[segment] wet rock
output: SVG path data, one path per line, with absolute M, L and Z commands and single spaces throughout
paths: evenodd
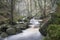
M 0 27 L 0 32 L 1 30 L 1 25 Z
M 4 24 L 3 20 L 2 22 L 1 20 L 0 25 Z
M 29 20 L 30 19 L 25 19 L 24 22 L 28 22 Z
M 21 33 L 22 31 L 20 27 L 16 27 L 16 29 L 17 33 Z
M 9 28 L 5 31 L 10 35 L 12 35 L 16 34 L 16 29 L 14 28 Z
M 2 32 L 0 36 L 3 38 L 7 37 L 9 35 L 7 33 L 3 32 Z
M 25 23 L 21 25 L 21 30 L 24 30 L 30 27 L 27 26 L 29 25 L 26 21 Z M 23 26 L 22 27 L 22 25 L 23 25 Z
M 29 23 L 27 21 L 25 24 L 26 29 L 27 28 L 29 28 L 29 25 L 28 27 Z
M 5 32 L 6 32 L 7 26 L 3 25 L 0 27 L 0 31 Z
M 40 33 L 44 36 L 48 35 L 47 34 L 47 33 L 45 29 L 39 29 Z
M 25 30 L 26 29 L 26 25 L 24 24 L 20 24 L 20 28 L 21 30 Z
M 10 20 L 9 24 L 14 25 L 18 24 L 15 22 L 11 22 Z
M 2 32 L 3 31 L 0 31 L 0 35 Z
M 2 32 L 6 32 L 7 27 L 4 27 L 2 28 L 1 29 Z
M 7 24 L 2 24 L 4 25 L 0 25 L 2 27 L 7 27 Z
M 21 33 L 22 32 L 20 24 L 13 26 L 15 28 L 17 33 Z
M 8 28 L 13 27 L 11 25 L 7 25 Z

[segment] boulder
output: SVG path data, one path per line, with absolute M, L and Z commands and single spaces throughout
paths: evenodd
M 7 26 L 3 25 L 0 27 L 0 31 L 5 32 L 6 32 Z
M 7 25 L 8 28 L 12 27 L 10 26 L 12 25 Z
M 10 35 L 12 35 L 16 34 L 16 29 L 14 28 L 9 28 L 5 31 Z
M 0 31 L 0 35 L 2 32 L 3 31 Z
M 24 24 L 20 24 L 20 28 L 21 30 L 25 30 L 26 29 L 26 25 Z
M 22 31 L 20 27 L 16 27 L 16 29 L 17 33 L 21 33 Z
M 7 37 L 9 35 L 7 33 L 3 32 L 2 32 L 0 36 L 3 38 Z

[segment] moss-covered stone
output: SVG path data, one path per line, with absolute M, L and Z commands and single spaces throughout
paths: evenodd
M 3 25 L 0 27 L 0 31 L 5 32 L 6 32 L 7 26 Z
M 16 27 L 16 29 L 17 33 L 21 33 L 22 31 L 20 27 Z
M 3 31 L 0 31 L 0 35 L 2 32 Z
M 16 32 L 15 28 L 9 28 L 5 31 L 10 35 L 16 34 Z
M 20 28 L 21 30 L 25 30 L 26 28 L 26 24 L 20 24 Z
M 3 32 L 2 32 L 0 36 L 3 38 L 7 37 L 9 35 L 7 33 Z
M 8 28 L 13 27 L 11 25 L 7 25 Z

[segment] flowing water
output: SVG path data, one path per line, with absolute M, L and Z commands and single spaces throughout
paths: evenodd
M 23 33 L 15 34 L 17 35 L 10 36 L 4 39 L 5 40 L 42 40 L 43 38 L 43 37 L 39 31 L 39 28 L 29 28 L 25 30 L 24 29 Z
M 19 33 L 20 34 L 12 35 L 12 36 L 10 36 L 4 39 L 4 40 L 42 40 L 43 39 L 43 37 L 39 31 L 39 26 L 38 25 L 39 25 L 39 23 L 38 20 L 35 19 L 33 20 L 33 19 L 31 19 L 31 23 L 33 24 L 30 26 L 31 27 L 25 30 L 23 30 L 23 33 Z M 36 28 L 35 26 L 37 26 Z M 33 22 L 33 21 L 35 21 Z M 34 24 L 34 23 L 36 23 Z M 35 25 L 36 24 L 36 25 Z M 38 24 L 38 25 L 37 24 Z

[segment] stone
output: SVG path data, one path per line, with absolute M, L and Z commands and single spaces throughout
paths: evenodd
M 5 32 L 6 32 L 7 26 L 1 26 L 0 29 L 0 31 Z
M 5 31 L 10 35 L 12 35 L 16 34 L 16 29 L 14 28 L 9 28 Z
M 2 32 L 3 31 L 0 31 L 0 35 Z
M 3 32 L 2 32 L 0 36 L 3 38 L 7 37 L 9 35 L 7 33 Z
M 22 32 L 21 28 L 17 27 L 16 28 L 17 33 L 21 33 Z
M 10 26 L 12 25 L 7 25 L 8 28 L 12 27 Z

